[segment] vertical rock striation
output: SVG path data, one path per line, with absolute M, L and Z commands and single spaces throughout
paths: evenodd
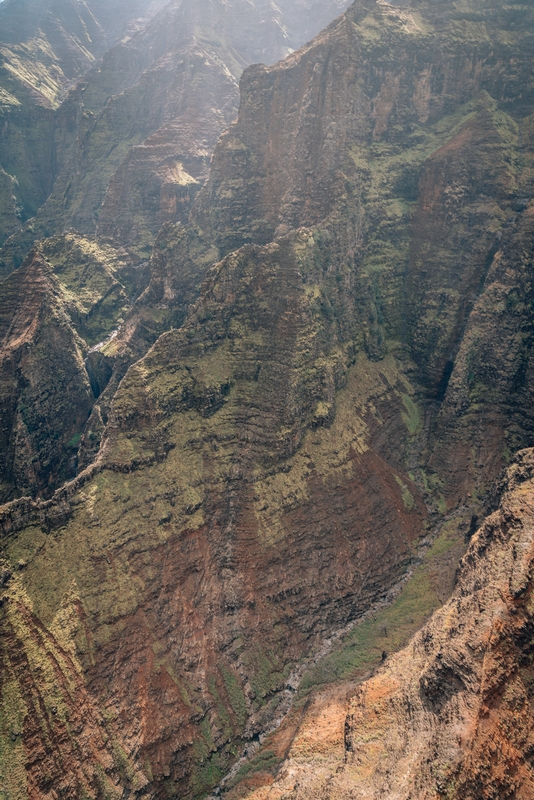
M 297 800 L 311 796 L 323 800 L 351 798 L 437 798 L 480 800 L 498 797 L 531 797 L 534 791 L 532 764 L 532 614 L 533 452 L 521 451 L 509 472 L 500 509 L 489 517 L 475 535 L 460 565 L 458 584 L 452 596 L 413 639 L 407 648 L 394 656 L 353 694 L 345 724 L 344 761 L 331 773 L 321 757 L 321 730 L 308 743 L 308 753 L 294 753 L 268 791 L 269 798 Z M 240 795 L 257 800 L 267 795 L 259 791 Z
M 59 786 L 66 795 L 202 798 L 217 784 L 241 748 L 279 714 L 295 666 L 334 630 L 361 616 L 404 577 L 431 519 L 453 507 L 468 518 L 480 514 L 490 488 L 513 449 L 532 444 L 530 347 L 532 226 L 532 6 L 471 0 L 465 8 L 421 1 L 406 9 L 375 0 L 357 2 L 314 41 L 275 66 L 251 66 L 242 75 L 239 117 L 217 144 L 208 181 L 195 199 L 189 227 L 182 224 L 206 169 L 209 146 L 232 113 L 232 93 L 245 59 L 227 45 L 231 34 L 250 54 L 288 45 L 277 9 L 247 2 L 243 25 L 236 31 L 225 4 L 205 1 L 168 8 L 139 33 L 110 52 L 62 106 L 64 145 L 60 176 L 29 237 L 53 218 L 121 237 L 142 257 L 163 220 L 149 264 L 148 285 L 131 309 L 127 299 L 145 287 L 122 250 L 72 233 L 49 241 L 2 285 L 18 296 L 27 284 L 28 310 L 6 301 L 6 354 L 25 344 L 51 343 L 31 370 L 3 380 L 11 416 L 4 429 L 9 442 L 20 398 L 42 373 L 70 369 L 67 385 L 84 397 L 71 406 L 63 394 L 53 406 L 64 421 L 74 407 L 93 414 L 83 433 L 82 474 L 47 501 L 18 499 L 0 509 L 5 576 L 0 614 L 6 642 L 18 641 L 17 659 L 5 648 L 3 767 L 21 796 L 50 794 Z M 503 758 L 518 774 L 488 773 L 507 794 L 529 787 L 527 673 L 515 682 L 523 632 L 528 639 L 528 508 L 523 523 L 515 505 L 529 496 L 529 454 L 523 456 L 502 509 L 474 539 L 456 595 L 403 655 L 392 661 L 358 696 L 347 728 L 347 768 L 318 784 L 307 761 L 301 786 L 282 775 L 281 796 L 349 797 L 359 779 L 363 792 L 489 797 L 489 782 L 459 757 L 458 735 L 485 749 L 477 702 L 486 683 L 501 703 L 504 727 L 514 707 L 522 717 L 518 737 Z M 210 103 L 212 67 L 227 105 L 213 112 L 189 90 L 196 76 Z M 94 390 L 81 360 L 82 338 L 103 346 L 89 363 Z M 24 248 L 15 236 L 3 250 L 6 273 Z M 206 141 L 197 141 L 181 113 L 206 126 Z M 376 725 L 364 692 L 385 698 Z M 23 440 L 28 453 L 41 430 L 33 417 Z M 423 738 L 404 735 L 413 711 Z M 475 631 L 478 602 L 493 615 Z M 501 754 L 505 736 L 495 726 L 488 734 Z M 32 716 L 34 697 L 44 697 L 38 729 Z M 35 652 L 36 630 L 48 641 L 46 656 Z M 183 22 L 183 39 L 176 48 L 169 34 Z M 267 10 L 265 36 L 255 26 Z M 199 14 L 218 30 L 198 27 Z

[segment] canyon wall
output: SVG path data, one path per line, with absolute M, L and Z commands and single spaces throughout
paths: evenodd
M 336 704 L 327 697 L 315 701 L 315 714 L 304 720 L 274 781 L 265 781 L 266 786 L 234 795 L 248 800 L 316 798 L 320 800 L 352 798 L 449 799 L 528 798 L 534 793 L 532 758 L 532 615 L 533 451 L 521 451 L 508 474 L 502 503 L 477 532 L 460 564 L 457 585 L 452 597 L 430 620 L 403 651 L 387 659 L 374 676 Z
M 282 712 L 295 687 L 295 672 L 331 634 L 362 617 L 408 577 L 428 536 L 451 513 L 459 535 L 471 535 L 496 497 L 495 482 L 516 450 L 531 444 L 532 109 L 533 7 L 472 1 L 464 9 L 419 1 L 408 10 L 373 0 L 360 0 L 313 41 L 275 66 L 252 65 L 243 72 L 238 120 L 219 139 L 204 188 L 208 159 L 186 122 L 206 119 L 190 89 L 196 74 L 209 102 L 214 63 L 219 70 L 218 98 L 228 97 L 206 129 L 211 143 L 231 119 L 232 96 L 243 62 L 221 65 L 222 41 L 202 30 L 187 51 L 170 48 L 165 35 L 189 8 L 169 9 L 107 56 L 58 112 L 67 116 L 85 92 L 82 128 L 72 124 L 74 162 L 63 170 L 31 230 L 10 239 L 2 254 L 6 274 L 49 217 L 82 229 L 45 240 L 1 286 L 28 297 L 19 315 L 6 301 L 4 390 L 11 410 L 2 432 L 17 464 L 47 441 L 61 441 L 41 474 L 6 472 L 2 527 L 1 659 L 2 736 L 1 779 L 9 797 L 206 797 L 236 759 Z M 360 771 L 366 792 L 393 791 L 395 759 L 380 767 L 380 745 L 362 751 L 361 732 L 374 716 L 366 691 L 393 698 L 383 716 L 398 761 L 439 764 L 441 786 L 457 792 L 471 780 L 452 745 L 448 714 L 461 695 L 471 710 L 485 667 L 470 662 L 468 681 L 441 627 L 475 608 L 476 592 L 488 591 L 487 605 L 498 604 L 499 585 L 520 561 L 517 598 L 527 597 L 526 523 L 507 523 L 508 506 L 530 487 L 528 452 L 512 474 L 508 498 L 473 541 L 454 600 L 360 693 L 350 709 L 343 768 L 337 777 L 304 761 L 300 786 L 280 774 L 280 792 L 350 796 Z M 404 737 L 417 668 L 396 679 L 397 662 L 426 670 L 416 708 L 421 732 L 440 722 L 449 762 L 435 761 L 426 735 Z M 48 341 L 68 376 L 57 383 L 61 404 L 49 389 L 59 369 L 34 352 Z M 67 485 L 61 424 L 67 418 L 76 478 Z M 17 440 L 28 399 L 43 412 Z M 425 629 L 441 643 L 443 668 L 432 643 L 425 651 Z M 109 74 L 119 87 L 102 109 Z M 489 588 L 474 588 L 476 570 L 487 575 Z M 503 651 L 517 628 L 503 623 Z M 130 248 L 90 235 L 97 224 L 97 234 L 117 237 Z M 30 330 L 36 306 L 47 320 Z M 263 48 L 245 24 L 238 33 Z M 416 768 L 405 773 L 408 798 Z M 449 638 L 466 634 L 458 621 Z M 520 684 L 502 718 L 522 694 Z M 499 611 L 513 614 L 508 596 Z

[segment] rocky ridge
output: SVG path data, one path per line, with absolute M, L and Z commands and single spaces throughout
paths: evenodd
M 2 701 L 5 719 L 2 777 L 13 797 L 91 795 L 205 798 L 240 752 L 275 718 L 294 665 L 312 654 L 326 636 L 364 615 L 405 576 L 430 526 L 451 508 L 458 516 L 453 551 L 463 533 L 473 532 L 494 481 L 515 448 L 531 444 L 530 289 L 532 198 L 530 7 L 469 5 L 469 13 L 422 1 L 409 10 L 367 1 L 358 3 L 311 44 L 274 67 L 251 67 L 243 74 L 240 116 L 216 147 L 210 178 L 195 200 L 190 227 L 166 223 L 152 253 L 148 286 L 130 311 L 121 309 L 123 279 L 114 289 L 114 313 L 124 320 L 119 334 L 102 347 L 91 369 L 97 381 L 123 359 L 94 409 L 78 455 L 86 469 L 48 501 L 20 498 L 2 508 L 4 574 Z M 54 255 L 59 271 L 70 264 L 68 233 Z M 79 309 L 84 282 L 74 277 L 70 307 Z M 87 320 L 72 313 L 64 328 L 76 332 Z M 82 722 L 81 704 L 93 710 Z M 19 281 L 28 264 L 8 280 Z
M 130 298 L 138 276 L 125 251 L 72 233 L 48 240 L 29 254 L 23 266 L 3 282 L 0 305 L 0 390 L 3 398 L 0 413 L 2 433 L 2 479 L 0 495 L 3 502 L 24 494 L 50 496 L 57 487 L 76 475 L 80 459 L 88 457 L 80 452 L 80 446 L 86 450 L 90 442 L 80 441 L 96 399 L 103 392 L 111 375 L 111 366 L 101 354 L 99 345 L 117 330 L 131 306 Z
M 119 2 L 108 5 L 92 2 L 68 2 L 54 3 L 47 0 L 6 0 L 0 6 L 0 115 L 2 122 L 0 157 L 0 206 L 2 217 L 7 216 L 0 228 L 0 245 L 30 217 L 34 216 L 51 191 L 55 177 L 54 113 L 75 81 L 82 77 L 104 53 L 128 32 L 129 25 L 136 21 L 146 23 L 164 2 Z
M 141 769 L 154 798 L 175 786 L 183 797 L 200 797 L 222 776 L 237 744 L 257 734 L 275 709 L 292 665 L 334 627 L 361 613 L 403 574 L 416 540 L 424 534 L 426 513 L 418 488 L 371 447 L 374 419 L 389 396 L 390 430 L 403 437 L 403 397 L 411 387 L 399 380 L 393 359 L 377 368 L 368 361 L 346 368 L 332 338 L 323 332 L 323 314 L 307 294 L 300 275 L 316 270 L 308 241 L 298 240 L 261 249 L 252 246 L 226 258 L 210 277 L 185 327 L 162 335 L 146 357 L 129 370 L 113 400 L 96 473 L 89 473 L 56 512 L 50 507 L 44 528 L 40 505 L 17 500 L 5 509 L 6 553 L 11 563 L 25 562 L 12 588 L 29 586 L 46 574 L 48 586 L 31 593 L 37 603 L 48 598 L 37 613 L 48 628 L 57 612 L 55 598 L 64 597 L 67 585 L 77 588 L 67 602 L 73 625 L 83 606 L 84 625 L 72 629 L 79 666 L 100 707 L 107 707 L 115 736 Z M 30 607 L 8 592 L 4 622 L 11 628 Z M 46 791 L 45 771 L 37 764 L 26 769 L 29 791 Z M 30 701 L 12 662 L 5 668 L 20 687 L 22 708 Z M 38 659 L 32 668 L 39 692 L 48 697 L 50 686 L 39 678 Z M 44 571 L 41 558 L 53 560 L 57 568 Z M 341 406 L 333 415 L 335 386 Z M 140 680 L 123 681 L 123 669 Z M 118 764 L 114 760 L 105 773 L 111 777 Z M 49 550 L 58 546 L 64 554 L 60 559 Z M 147 712 L 139 729 L 139 708 Z M 356 507 L 362 525 L 354 525 Z M 150 760 L 150 773 L 140 766 Z
M 21 173 L 21 145 L 38 164 L 40 185 L 31 184 L 32 204 L 23 215 L 23 221 L 38 214 L 11 242 L 1 255 L 3 275 L 18 266 L 35 239 L 59 233 L 71 226 L 86 234 L 94 234 L 98 225 L 102 235 L 113 235 L 147 256 L 159 228 L 166 221 L 185 221 L 195 194 L 207 175 L 210 158 L 219 136 L 235 116 L 239 100 L 238 79 L 244 67 L 256 61 L 275 62 L 304 42 L 303 35 L 312 35 L 347 5 L 346 0 L 333 0 L 325 5 L 311 2 L 271 4 L 233 0 L 230 5 L 220 0 L 177 0 L 166 5 L 152 20 L 104 54 L 104 58 L 75 87 L 53 115 L 46 115 L 47 131 L 31 126 L 22 146 L 20 129 L 15 125 L 17 143 L 3 137 L 4 169 L 21 183 L 28 177 Z M 38 142 L 31 142 L 34 134 L 47 143 L 47 151 L 40 154 Z M 16 119 L 16 109 L 6 105 L 7 119 Z M 10 194 L 6 194 L 5 207 L 12 213 Z
M 267 787 L 234 795 L 251 800 L 267 798 L 360 798 L 460 798 L 531 797 L 534 790 L 532 763 L 532 609 L 533 451 L 521 451 L 508 474 L 505 492 L 499 508 L 478 530 L 460 564 L 457 585 L 451 598 L 427 623 L 404 650 L 390 658 L 346 700 L 342 695 L 332 704 L 332 698 L 315 699 L 315 714 L 309 713 L 290 747 L 289 757 Z

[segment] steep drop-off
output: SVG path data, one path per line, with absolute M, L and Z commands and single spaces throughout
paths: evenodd
M 238 81 L 243 68 L 256 61 L 276 62 L 319 30 L 348 4 L 347 0 L 334 0 L 318 6 L 312 2 L 270 4 L 237 0 L 173 0 L 140 29 L 105 53 L 104 57 L 71 92 L 55 113 L 47 113 L 42 126 L 29 123 L 27 131 L 11 123 L 3 132 L 3 168 L 22 182 L 33 169 L 31 187 L 32 203 L 23 214 L 24 221 L 48 200 L 37 216 L 12 240 L 0 259 L 4 275 L 18 266 L 35 239 L 73 227 L 84 233 L 94 233 L 98 224 L 101 235 L 113 235 L 146 257 L 157 231 L 165 221 L 186 221 L 193 198 L 207 175 L 210 159 L 218 137 L 236 115 L 239 98 Z M 5 100 L 8 122 L 27 109 L 11 105 Z M 8 138 L 13 127 L 18 140 Z M 10 205 L 7 194 L 3 205 Z
M 504 6 L 485 12 L 473 3 L 477 24 L 453 7 L 441 8 L 420 3 L 408 10 L 374 2 L 356 4 L 310 46 L 273 68 L 252 67 L 243 74 L 240 117 L 219 142 L 209 181 L 193 211 L 194 221 L 213 234 L 222 254 L 247 242 L 263 243 L 300 225 L 313 226 L 327 275 L 337 280 L 328 294 L 353 307 L 356 323 L 347 335 L 374 360 L 399 347 L 416 365 L 415 378 L 430 414 L 445 404 L 428 444 L 437 451 L 430 464 L 447 478 L 447 491 L 484 494 L 502 464 L 503 455 L 529 443 L 532 427 L 529 415 L 531 299 L 532 91 L 531 65 L 533 42 L 530 7 L 522 7 L 522 16 Z M 490 345 L 489 338 L 497 327 L 504 337 Z M 495 359 L 487 353 L 489 347 L 501 348 Z
M 111 367 L 100 353 L 101 345 L 116 333 L 131 305 L 129 298 L 136 283 L 136 272 L 125 253 L 108 245 L 99 244 L 93 239 L 68 234 L 48 240 L 30 253 L 23 266 L 2 283 L 0 298 L 0 414 L 2 435 L 0 499 L 4 502 L 20 495 L 49 495 L 60 485 L 77 474 L 81 438 L 96 398 L 100 395 L 111 375 Z
M 396 437 L 400 449 L 407 430 L 402 417 L 411 389 L 391 357 L 378 366 L 360 355 L 356 364 L 336 342 L 335 322 L 327 320 L 313 288 L 318 278 L 313 239 L 300 236 L 264 248 L 248 247 L 216 266 L 184 328 L 164 334 L 144 359 L 130 369 L 115 396 L 97 463 L 47 505 L 16 501 L 3 509 L 5 551 L 11 564 L 26 563 L 13 582 L 14 594 L 7 597 L 5 622 L 10 631 L 29 610 L 49 629 L 64 602 L 78 668 L 98 708 L 104 708 L 127 758 L 123 769 L 141 771 L 154 796 L 199 797 L 221 777 L 239 743 L 256 735 L 275 712 L 293 664 L 331 631 L 368 608 L 401 576 L 419 538 L 425 531 L 426 512 L 416 485 L 372 448 L 373 430 L 385 423 L 378 409 L 388 409 L 390 442 Z M 35 671 L 36 689 L 25 689 L 23 675 L 10 659 L 7 671 L 19 688 L 23 709 L 34 691 L 46 694 L 51 690 Z M 44 791 L 46 773 L 60 769 L 53 751 L 50 767 L 27 765 L 27 792 Z M 115 759 L 105 773 L 112 776 L 120 765 Z M 23 735 L 18 764 L 25 760 Z M 50 736 L 61 736 L 54 720 Z M 124 777 L 120 789 L 136 783 Z
M 110 188 L 98 224 L 127 239 L 137 202 L 124 205 L 124 228 L 114 230 L 112 193 L 127 198 L 126 186 L 150 186 L 155 202 L 137 230 L 163 222 L 149 264 L 147 286 L 131 309 L 121 307 L 125 277 L 113 284 L 116 303 L 91 333 L 123 327 L 95 356 L 84 383 L 100 396 L 81 438 L 79 475 L 49 499 L 20 498 L 2 507 L 2 705 L 5 719 L 0 760 L 2 779 L 12 797 L 206 797 L 240 753 L 279 715 L 295 686 L 293 670 L 335 632 L 379 604 L 418 561 L 419 544 L 448 511 L 472 534 L 495 481 L 514 450 L 531 444 L 531 351 L 533 16 L 532 5 L 414 3 L 410 9 L 361 0 L 305 48 L 273 67 L 252 66 L 242 75 L 239 117 L 217 144 L 209 179 L 194 201 L 190 226 L 159 216 L 166 197 L 147 177 L 162 167 L 150 142 L 147 173 L 141 150 L 149 108 L 172 108 L 177 62 L 146 69 L 91 119 L 75 195 L 76 221 L 92 230 L 108 179 Z M 16 285 L 36 261 L 59 297 L 63 265 L 79 263 L 72 251 L 95 240 L 68 234 L 49 243 L 1 286 Z M 92 161 L 101 131 L 126 108 L 135 94 L 145 111 L 105 165 Z M 72 338 L 89 336 L 89 319 L 71 312 L 64 328 Z M 440 674 L 428 681 L 428 714 L 440 714 Z M 451 578 L 433 590 L 426 614 L 447 599 Z M 70 276 L 71 308 L 81 308 L 83 281 Z M 349 798 L 354 771 L 349 755 L 339 785 Z M 347 747 L 357 752 L 356 706 L 347 731 Z M 494 545 L 510 561 L 504 521 Z M 328 791 L 307 761 L 311 791 Z M 146 285 L 130 265 L 133 296 Z M 149 26 L 134 41 L 145 41 L 162 29 Z M 110 54 L 120 64 L 128 45 Z M 184 160 L 172 175 L 184 180 Z M 458 535 L 447 549 L 461 550 Z
M 450 601 L 431 618 L 405 650 L 387 660 L 374 676 L 351 694 L 345 719 L 346 698 L 320 697 L 292 743 L 289 759 L 283 764 L 275 781 L 265 787 L 235 795 L 249 800 L 314 798 L 318 800 L 356 798 L 479 800 L 493 798 L 530 798 L 534 792 L 532 760 L 532 631 L 534 622 L 532 609 L 533 451 L 522 451 L 508 474 L 505 493 L 498 511 L 491 515 L 475 535 L 460 565 L 458 583 Z
M 5 0 L 0 6 L 0 168 L 15 180 L 12 185 L 0 183 L 0 244 L 26 220 L 34 215 L 50 193 L 56 176 L 57 158 L 55 139 L 54 110 L 60 105 L 68 90 L 105 52 L 128 32 L 133 32 L 139 24 L 144 23 L 164 4 L 164 0 L 103 3 L 39 0 Z M 3 220 L 4 213 L 9 213 L 9 220 Z

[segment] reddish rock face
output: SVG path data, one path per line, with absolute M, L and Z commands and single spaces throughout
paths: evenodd
M 433 517 L 465 502 L 457 514 L 479 514 L 484 496 L 504 464 L 503 442 L 511 408 L 514 447 L 530 442 L 530 318 L 531 124 L 524 116 L 530 97 L 531 35 L 509 6 L 490 11 L 474 3 L 486 30 L 459 25 L 455 10 L 421 3 L 409 10 L 363 1 L 309 45 L 276 67 L 251 67 L 243 76 L 240 116 L 216 148 L 210 180 L 195 201 L 194 228 L 165 224 L 151 259 L 149 286 L 126 317 L 120 333 L 99 353 L 119 363 L 85 432 L 87 463 L 95 462 L 48 501 L 18 500 L 0 509 L 5 574 L 1 606 L 4 730 L 3 779 L 13 796 L 111 797 L 202 798 L 217 784 L 241 749 L 284 712 L 293 689 L 292 672 L 332 632 L 364 614 L 402 579 Z M 70 189 L 67 169 L 39 223 L 73 197 L 75 219 L 91 228 L 111 179 L 101 223 L 125 236 L 139 197 L 146 216 L 135 235 L 178 210 L 182 190 L 204 167 L 196 139 L 179 123 L 180 104 L 200 121 L 221 119 L 196 103 L 169 52 L 160 25 L 142 33 L 162 58 L 156 62 L 123 45 L 71 102 L 86 92 L 87 112 L 75 130 L 78 173 Z M 440 673 L 438 653 L 417 701 L 426 726 L 467 686 L 455 663 Z M 13 286 L 27 273 L 34 299 L 51 294 L 46 276 L 25 267 L 10 278 Z M 104 110 L 100 110 L 111 63 L 126 65 Z M 404 717 L 393 702 L 400 746 L 402 757 Z M 75 333 L 65 325 L 62 368 Z M 93 161 L 105 140 L 112 160 Z M 190 59 L 206 86 L 197 48 Z M 219 74 L 224 91 L 232 83 L 224 69 Z M 474 617 L 474 603 L 456 610 Z M 459 689 L 442 697 L 440 685 Z M 126 119 L 132 137 L 122 139 Z M 495 560 L 513 558 L 499 549 Z
M 306 280 L 314 284 L 316 268 L 304 240 L 298 239 L 263 248 L 247 248 L 227 258 L 211 274 L 185 328 L 163 335 L 140 364 L 131 367 L 113 402 L 111 419 L 96 470 L 79 478 L 62 500 L 62 515 L 54 511 L 60 496 L 47 507 L 16 504 L 6 509 L 5 524 L 14 547 L 29 564 L 10 583 L 4 623 L 19 631 L 30 612 L 26 595 L 45 577 L 34 612 L 54 638 L 54 647 L 68 647 L 94 705 L 102 710 L 130 766 L 118 785 L 135 789 L 144 782 L 151 796 L 163 797 L 170 787 L 179 787 L 179 797 L 200 797 L 222 774 L 236 744 L 255 736 L 278 711 L 292 667 L 326 635 L 364 611 L 401 577 L 425 528 L 426 510 L 416 485 L 369 446 L 369 425 L 386 396 L 400 417 L 405 387 L 393 362 L 349 366 L 334 337 L 324 336 L 323 314 L 306 293 Z M 104 754 L 90 757 L 90 774 L 102 767 L 107 782 L 114 781 L 122 762 Z M 61 729 L 49 718 L 57 748 L 47 756 L 58 775 Z M 31 759 L 26 765 L 29 784 L 43 787 L 44 775 Z M 6 650 L 4 656 L 17 683 L 19 667 Z M 41 556 L 59 565 L 44 576 Z M 47 672 L 38 691 L 51 693 Z M 68 793 L 80 792 L 84 781 L 78 777 Z M 335 414 L 330 410 L 336 396 L 344 399 Z M 31 652 L 33 675 L 42 658 Z
M 533 452 L 523 450 L 508 474 L 506 490 L 499 510 L 488 518 L 474 537 L 460 567 L 458 585 L 450 600 L 413 639 L 408 648 L 395 655 L 352 695 L 344 732 L 344 757 L 334 756 L 336 741 L 328 737 L 328 725 L 337 727 L 339 700 L 325 695 L 326 709 L 317 699 L 314 725 L 308 723 L 304 750 L 302 737 L 292 747 L 291 756 L 279 771 L 279 776 L 267 789 L 243 791 L 239 796 L 254 800 L 270 797 L 298 799 L 311 796 L 319 798 L 379 797 L 381 793 L 395 798 L 454 798 L 531 797 L 534 790 L 531 751 L 533 738 L 531 645 L 532 617 L 532 544 Z

